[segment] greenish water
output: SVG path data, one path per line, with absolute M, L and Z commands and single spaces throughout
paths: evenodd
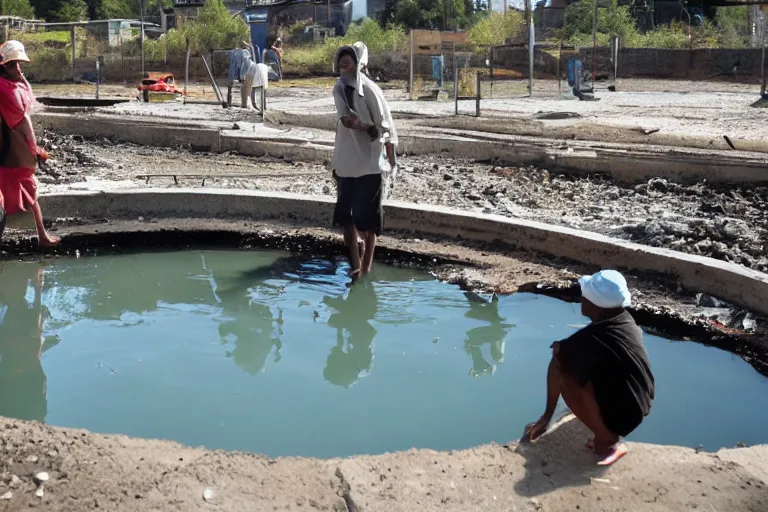
M 187 251 L 95 257 L 37 262 L 0 262 L 0 414 L 102 432 L 171 439 L 188 444 L 282 455 L 334 456 L 415 448 L 458 449 L 492 441 L 504 442 L 519 437 L 524 425 L 542 413 L 550 342 L 566 337 L 586 322 L 575 305 L 531 294 L 517 294 L 490 304 L 472 299 L 456 287 L 437 282 L 425 273 L 377 265 L 372 282 L 347 289 L 346 265 L 338 262 L 287 258 L 282 252 Z M 742 441 L 752 444 L 768 441 L 768 381 L 737 357 L 717 349 L 645 335 L 657 382 L 657 398 L 651 416 L 629 439 L 718 449 Z

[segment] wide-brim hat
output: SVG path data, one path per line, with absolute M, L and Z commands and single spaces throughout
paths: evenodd
M 0 46 L 0 64 L 5 64 L 9 62 L 16 61 L 30 62 L 30 60 L 26 53 L 24 46 L 21 42 L 14 40 L 10 40 Z

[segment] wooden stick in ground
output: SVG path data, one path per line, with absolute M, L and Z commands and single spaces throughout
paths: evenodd
M 203 62 L 210 80 L 213 87 L 214 92 L 219 102 L 226 109 L 226 103 L 212 73 L 210 68 L 205 57 L 202 53 L 200 56 Z

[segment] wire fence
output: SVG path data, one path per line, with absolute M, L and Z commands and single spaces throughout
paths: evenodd
M 94 83 L 98 80 L 105 82 L 137 83 L 142 77 L 142 72 L 161 72 L 183 77 L 186 51 L 182 44 L 169 45 L 167 37 L 158 37 L 157 29 L 152 36 L 145 36 L 143 53 L 140 34 L 141 28 L 139 22 L 124 20 L 105 20 L 79 23 L 40 24 L 20 30 L 4 30 L 4 40 L 16 39 L 25 44 L 32 61 L 25 66 L 25 73 L 30 80 L 36 82 L 62 82 L 69 81 Z M 206 52 L 205 57 L 214 76 L 221 78 L 227 76 L 229 63 L 229 48 Z M 199 54 L 190 60 L 189 71 L 192 80 L 207 80 L 208 72 Z M 97 59 L 101 62 L 97 76 Z

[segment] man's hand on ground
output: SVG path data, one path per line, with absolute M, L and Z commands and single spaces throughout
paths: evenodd
M 524 442 L 535 442 L 539 437 L 545 433 L 551 420 L 551 417 L 544 415 L 536 421 L 527 425 L 524 430 L 523 436 L 521 440 Z

